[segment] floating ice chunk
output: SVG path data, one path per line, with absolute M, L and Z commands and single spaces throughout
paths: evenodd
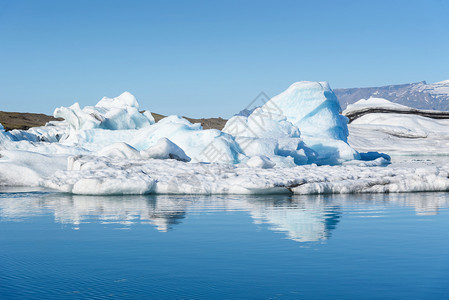
M 279 146 L 279 151 L 275 151 L 274 155 L 293 156 L 297 165 L 314 162 L 321 164 L 336 164 L 346 161 L 359 158 L 357 152 L 348 145 L 347 140 L 348 133 L 346 117 L 340 115 L 340 106 L 334 94 L 326 82 L 297 82 L 279 95 L 274 97 L 260 108 L 255 109 L 248 117 L 240 116 L 234 116 L 227 123 L 223 131 L 238 137 L 267 138 L 283 139 L 290 138 L 303 138 L 305 143 L 297 143 L 295 148 L 290 147 L 288 151 Z M 254 150 L 239 143 L 246 155 L 255 155 Z M 272 158 L 273 153 L 257 153 Z M 302 148 L 302 153 L 294 153 L 301 150 Z
M 62 118 L 66 120 L 74 130 L 87 129 L 98 128 L 104 119 L 103 119 L 96 115 L 92 115 L 80 109 L 79 103 L 75 103 L 69 107 L 64 107 L 56 108 L 53 114 L 55 118 Z
M 113 195 L 136 194 L 147 194 L 151 192 L 154 185 L 154 181 L 143 180 L 141 177 L 131 176 L 120 178 L 112 178 L 101 176 L 96 176 L 92 178 L 84 178 L 74 183 L 73 187 L 71 192 L 75 194 L 102 195 Z
M 369 161 L 379 159 L 377 158 L 382 158 L 389 162 L 391 161 L 391 157 L 388 155 L 384 153 L 374 152 L 368 152 L 364 153 L 360 153 L 360 159 L 365 161 Z
M 302 165 L 316 161 L 318 154 L 304 143 L 302 139 L 296 138 L 281 138 L 277 140 L 278 144 L 278 148 L 277 155 L 287 157 L 292 157 L 296 165 Z
M 269 159 L 268 157 L 264 156 L 252 156 L 246 163 L 247 165 L 254 168 L 262 168 L 264 169 L 273 168 L 276 164 Z
M 142 170 L 138 170 L 132 167 L 132 162 L 139 162 L 139 160 L 129 160 L 121 158 L 115 158 L 91 155 L 87 156 L 78 155 L 69 157 L 67 165 L 67 171 L 56 171 L 53 176 L 43 179 L 40 184 L 49 188 L 56 189 L 65 192 L 77 194 L 104 195 L 139 194 L 147 194 L 153 191 L 155 182 L 152 177 Z M 115 149 L 126 148 L 125 144 Z
M 58 171 L 49 177 L 41 181 L 42 186 L 73 193 L 96 194 L 134 193 L 139 194 L 149 192 L 159 194 L 257 194 L 280 193 L 311 194 L 334 193 L 377 193 L 400 192 L 433 191 L 445 191 L 449 189 L 449 165 L 429 166 L 418 168 L 412 166 L 388 167 L 383 166 L 389 161 L 381 157 L 373 161 L 355 161 L 336 166 L 318 166 L 314 164 L 287 168 L 278 167 L 274 168 L 253 168 L 246 165 L 186 163 L 175 160 L 159 160 L 155 159 L 141 160 L 126 160 L 95 156 L 77 156 L 70 158 L 74 167 L 65 171 Z
M 240 116 L 235 116 L 228 120 L 222 131 L 235 136 L 259 138 L 275 138 L 296 137 L 300 137 L 300 130 L 290 122 L 282 115 L 264 111 L 260 108 L 255 109 L 249 117 Z
M 125 143 L 117 143 L 112 145 L 108 146 L 97 152 L 97 155 L 111 157 L 111 158 L 132 159 L 141 159 L 142 157 L 139 151 L 134 148 L 131 146 Z
M 150 111 L 146 110 L 148 111 L 144 111 L 142 114 L 149 120 L 150 124 L 154 124 L 155 122 L 155 120 L 153 116 Z
M 41 141 L 55 143 L 59 142 L 61 139 L 65 139 L 66 134 L 69 132 L 69 126 L 68 122 L 64 121 L 49 121 L 45 126 L 35 127 L 28 129 L 27 132 L 36 136 L 40 142 Z
M 62 155 L 85 154 L 88 151 L 79 145 L 66 145 L 57 142 L 56 136 L 50 137 L 55 134 L 61 133 L 61 137 L 63 135 L 61 127 L 67 128 L 66 125 L 59 126 L 59 124 L 32 128 L 28 130 L 13 130 L 6 132 L 4 130 L 0 130 L 0 149 L 14 151 L 25 151 L 38 153 L 46 155 L 52 154 L 53 155 Z
M 0 186 L 38 186 L 41 179 L 40 175 L 36 171 L 29 167 L 24 165 L 10 162 L 0 162 Z
M 135 137 L 130 143 L 134 147 L 139 150 L 144 150 L 156 144 L 160 138 L 164 138 L 168 139 L 182 149 L 185 153 L 192 161 L 203 162 L 238 163 L 244 157 L 238 145 L 232 136 L 215 129 L 202 130 L 201 124 L 192 124 L 189 121 L 178 116 L 170 116 L 161 120 L 157 123 L 149 127 L 141 129 Z
M 264 111 L 260 108 L 256 108 L 250 116 L 233 116 L 226 124 L 223 131 L 234 136 L 236 141 L 246 156 L 256 156 L 260 155 L 269 157 L 272 160 L 276 160 L 279 166 L 291 166 L 291 160 L 286 160 L 279 157 L 286 157 L 291 156 L 295 164 L 299 165 L 307 163 L 309 159 L 308 154 L 313 158 L 314 151 L 310 149 L 305 145 L 300 137 L 300 130 L 290 122 L 286 120 L 285 116 L 278 114 Z
M 292 168 L 297 166 L 296 161 L 295 163 L 295 158 L 291 156 L 285 156 L 274 155 L 276 156 L 269 157 L 272 162 L 276 164 L 276 167 L 287 168 Z
M 65 119 L 74 131 L 98 128 L 114 130 L 139 129 L 150 125 L 154 123 L 154 119 L 149 112 L 143 114 L 139 112 L 139 106 L 135 97 L 129 93 L 126 92 L 115 98 L 109 98 L 105 97 L 94 106 L 88 106 L 82 109 L 77 102 L 69 107 L 61 107 L 56 109 L 54 113 L 54 117 L 59 117 Z
M 9 133 L 2 130 L 0 130 L 0 149 L 4 148 L 6 144 L 12 143 L 11 142 L 11 137 Z
M 18 151 L 2 150 L 0 153 L 0 185 L 25 186 L 38 186 L 41 179 L 45 177 L 53 175 L 58 170 L 66 169 L 67 155 L 48 155 L 27 151 Z
M 275 156 L 277 154 L 279 146 L 277 139 L 271 138 L 266 138 L 244 137 L 236 137 L 235 140 L 240 146 L 246 155 L 250 157 L 252 156 L 263 155 L 269 157 Z
M 272 114 L 276 113 L 282 115 L 301 130 L 302 135 L 312 136 L 315 135 L 326 136 L 330 138 L 346 141 L 348 133 L 347 130 L 347 118 L 339 114 L 341 109 L 338 100 L 327 82 L 317 82 L 301 81 L 293 84 L 285 91 L 273 98 L 262 106 L 262 110 Z
M 107 146 L 117 143 L 123 142 L 132 145 L 131 142 L 134 138 L 140 131 L 135 129 L 121 130 L 93 129 L 88 130 L 84 130 L 76 131 L 72 132 L 68 137 L 61 142 L 61 144 L 68 145 L 80 146 L 91 151 L 98 151 Z
M 44 180 L 42 184 L 50 188 L 57 189 L 61 191 L 75 194 L 94 195 L 115 195 L 138 194 L 147 194 L 153 191 L 155 182 L 151 177 L 141 172 L 137 173 L 122 169 L 110 170 L 112 169 L 105 169 L 103 170 L 71 171 L 69 176 L 64 172 L 59 171 L 55 173 L 55 176 L 50 179 Z
M 36 135 L 28 131 L 14 129 L 14 130 L 9 131 L 8 133 L 12 141 L 24 141 L 22 140 L 33 142 L 38 142 L 42 141 L 39 136 Z
M 69 171 L 92 170 L 98 170 L 102 169 L 106 170 L 111 167 L 109 163 L 108 162 L 109 157 L 105 156 L 94 156 L 97 158 L 93 159 L 85 159 L 89 156 L 78 155 L 74 155 L 76 156 L 69 156 L 67 160 L 67 170 Z M 101 159 L 101 158 L 105 158 L 106 159 Z
M 135 96 L 130 93 L 126 91 L 119 96 L 114 98 L 103 97 L 96 105 L 98 107 L 102 107 L 108 109 L 112 108 L 116 108 L 133 107 L 139 109 L 139 105 Z
M 2 141 L 2 135 L 0 131 L 0 149 L 3 149 L 13 151 L 26 151 L 33 152 L 46 155 L 68 155 L 83 154 L 87 154 L 89 151 L 81 146 L 77 145 L 67 145 L 59 143 L 39 142 L 29 141 L 27 140 L 11 141 L 9 136 L 5 136 Z
M 149 148 L 140 152 L 142 157 L 144 158 L 167 159 L 175 159 L 180 161 L 189 162 L 191 159 L 185 153 L 182 149 L 168 139 L 166 138 L 162 138 L 158 140 L 156 144 Z
M 378 156 L 378 157 L 374 159 L 374 158 L 367 160 L 355 160 L 344 162 L 343 161 L 343 165 L 355 165 L 361 167 L 366 167 L 385 166 L 391 164 L 390 160 L 383 157 Z
M 307 146 L 311 148 L 318 155 L 314 158 L 309 160 L 309 162 L 316 163 L 320 165 L 334 165 L 343 163 L 344 161 L 348 161 L 360 158 L 359 153 L 350 146 L 349 147 L 348 143 L 340 140 L 332 139 L 328 139 L 321 137 L 316 137 L 310 136 L 308 137 L 304 137 L 304 140 Z
M 316 162 L 322 164 L 337 164 L 345 161 L 359 158 L 358 153 L 347 144 L 348 129 L 347 127 L 348 119 L 340 114 L 341 109 L 337 99 L 327 82 L 313 82 L 303 81 L 292 84 L 287 90 L 276 96 L 262 106 L 261 110 L 268 114 L 285 116 L 287 121 L 298 127 L 306 145 L 318 153 Z

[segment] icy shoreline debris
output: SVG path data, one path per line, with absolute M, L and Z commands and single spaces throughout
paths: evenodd
M 255 168 L 244 165 L 192 163 L 186 163 L 174 160 L 124 160 L 93 156 L 80 156 L 71 158 L 69 170 L 59 171 L 39 183 L 42 186 L 70 193 L 81 194 L 192 194 L 280 194 L 284 193 L 303 194 L 413 192 L 424 191 L 445 191 L 449 189 L 449 164 L 439 167 L 416 168 L 412 167 L 382 167 L 389 162 L 382 157 L 370 162 L 363 162 L 334 166 L 326 166 L 306 165 L 289 168 Z

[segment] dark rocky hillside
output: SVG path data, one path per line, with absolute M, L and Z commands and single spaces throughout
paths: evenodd
M 43 114 L 31 113 L 9 112 L 0 111 L 0 123 L 4 126 L 5 130 L 20 129 L 24 130 L 28 129 L 32 127 L 41 126 L 45 125 L 48 122 L 54 120 L 59 120 L 53 117 Z
M 4 126 L 5 130 L 21 129 L 24 130 L 31 128 L 31 127 L 44 126 L 47 122 L 57 120 L 62 120 L 43 114 L 30 113 L 8 112 L 0 111 L 0 123 Z M 185 117 L 188 120 L 193 123 L 201 123 L 204 129 L 217 129 L 222 130 L 227 120 L 220 118 L 205 118 L 197 119 Z M 155 113 L 151 113 L 157 122 L 158 121 L 166 116 Z

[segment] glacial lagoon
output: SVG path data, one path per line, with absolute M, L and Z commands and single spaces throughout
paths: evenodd
M 191 196 L 79 196 L 38 189 L 3 188 L 0 193 L 0 294 L 2 299 L 208 299 L 212 298 L 233 299 L 447 299 L 449 293 L 449 193 L 367 194 L 337 195 Z

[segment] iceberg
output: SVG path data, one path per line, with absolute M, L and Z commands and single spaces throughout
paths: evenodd
M 228 134 L 215 129 L 211 129 L 203 130 L 200 123 L 192 124 L 187 120 L 178 116 L 173 115 L 165 118 L 153 125 L 140 130 L 129 143 L 139 150 L 143 150 L 156 145 L 159 140 L 164 138 L 168 139 L 182 149 L 187 157 L 196 162 L 219 163 L 238 163 L 245 157 L 232 136 Z
M 317 82 L 301 81 L 293 84 L 285 91 L 269 100 L 261 107 L 253 111 L 248 117 L 242 116 L 235 116 L 228 121 L 223 131 L 230 132 L 233 128 L 234 136 L 239 136 L 265 138 L 290 138 L 301 137 L 305 144 L 299 145 L 294 149 L 288 149 L 292 151 L 303 150 L 307 158 L 302 160 L 306 163 L 329 164 L 339 164 L 347 160 L 360 159 L 359 154 L 347 143 L 348 131 L 348 119 L 340 114 L 341 109 L 337 99 L 327 82 Z M 272 153 L 259 153 L 267 156 Z
M 128 92 L 124 92 L 119 96 L 115 98 L 104 97 L 94 106 L 86 106 L 82 110 L 77 102 L 69 107 L 61 107 L 54 110 L 54 117 L 65 119 L 66 125 L 65 131 L 57 140 L 67 144 L 80 145 L 90 150 L 99 150 L 99 148 L 119 142 L 127 142 L 138 129 L 144 128 L 154 124 L 154 119 L 149 111 L 142 113 L 139 110 L 139 105 L 135 97 Z M 55 140 L 52 138 L 47 138 L 47 140 Z
M 340 114 L 341 110 L 338 100 L 327 82 L 316 82 L 302 81 L 293 84 L 285 91 L 271 99 L 260 108 L 267 113 L 278 113 L 285 116 L 287 120 L 299 128 L 303 139 L 307 146 L 317 153 L 316 163 L 323 164 L 336 164 L 346 161 L 360 158 L 357 152 L 347 142 L 347 138 L 349 133 L 347 127 L 348 119 Z
M 261 108 L 257 108 L 252 114 L 247 117 L 243 116 L 234 116 L 228 121 L 222 131 L 233 136 L 241 151 L 250 159 L 255 156 L 254 161 L 261 157 L 265 157 L 271 161 L 274 161 L 278 166 L 289 167 L 308 163 L 310 159 L 315 157 L 316 153 L 305 145 L 303 141 L 300 137 L 300 130 L 290 122 L 286 120 L 285 116 L 277 114 L 266 114 Z
M 118 143 L 111 145 L 107 146 L 96 153 L 98 156 L 102 156 L 120 159 L 141 159 L 142 157 L 140 152 L 133 147 L 128 144 L 124 143 Z
M 135 97 L 128 92 L 124 92 L 120 96 L 113 98 L 104 97 L 94 106 L 88 106 L 82 109 L 77 102 L 69 107 L 63 107 L 57 108 L 54 112 L 55 118 L 62 118 L 68 122 L 70 127 L 75 130 L 91 129 L 98 128 L 113 130 L 128 129 L 139 129 L 150 125 L 154 123 L 154 119 L 150 112 L 139 113 L 139 105 Z
M 0 186 L 39 186 L 40 181 L 44 178 L 52 175 L 57 171 L 66 168 L 68 156 L 67 155 L 59 154 L 48 155 L 30 151 L 18 150 L 0 150 Z
M 323 82 L 297 82 L 279 95 L 274 97 L 247 116 L 236 116 L 230 119 L 222 131 L 214 129 L 204 130 L 200 124 L 193 124 L 184 118 L 173 115 L 156 122 L 149 112 L 142 112 L 135 97 L 127 92 L 115 98 L 103 98 L 94 106 L 80 107 L 76 104 L 70 107 L 55 109 L 55 116 L 63 117 L 64 121 L 52 121 L 45 126 L 22 130 L 6 131 L 0 127 L 0 185 L 29 186 L 48 188 L 67 193 L 89 195 L 136 194 L 268 194 L 376 193 L 422 191 L 445 191 L 449 189 L 449 164 L 410 164 L 390 165 L 390 156 L 375 151 L 384 150 L 388 152 L 400 149 L 421 152 L 438 147 L 446 148 L 449 135 L 445 133 L 449 121 L 410 114 L 408 109 L 401 108 L 405 113 L 369 113 L 359 117 L 348 124 L 348 118 L 340 114 L 340 108 L 329 85 Z M 378 100 L 368 104 L 385 107 L 392 104 Z M 347 109 L 367 107 L 367 103 L 361 103 Z
M 264 156 L 254 156 L 250 158 L 246 163 L 248 166 L 256 168 L 261 168 L 265 169 L 269 168 L 273 168 L 276 164 L 269 159 L 268 157 Z
M 156 144 L 149 148 L 140 152 L 142 157 L 146 158 L 165 159 L 175 159 L 180 161 L 187 162 L 191 161 L 191 158 L 187 156 L 183 150 L 178 146 L 166 138 L 160 138 Z

